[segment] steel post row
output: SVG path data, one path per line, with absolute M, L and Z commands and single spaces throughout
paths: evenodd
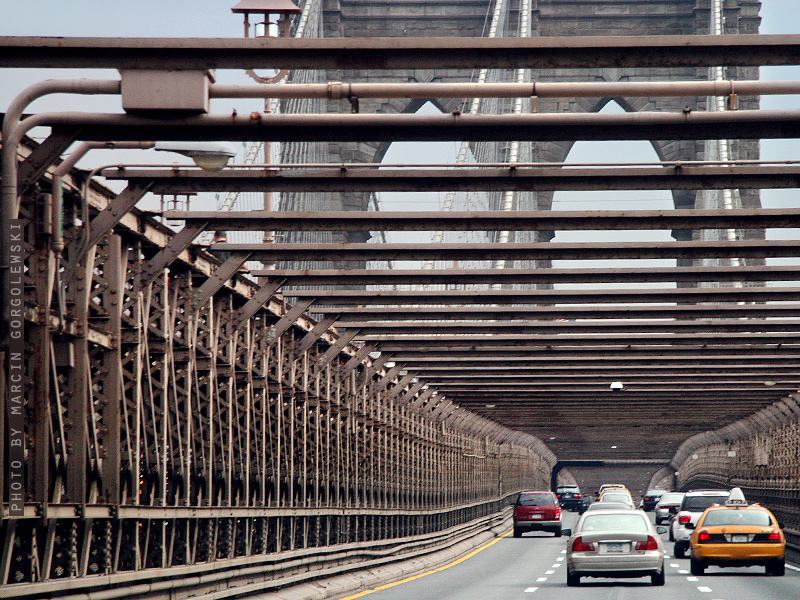
M 227 267 L 230 278 L 213 277 L 225 263 L 207 253 L 176 248 L 168 269 L 155 269 L 174 237 L 156 220 L 128 207 L 87 250 L 82 228 L 72 226 L 81 215 L 74 172 L 64 176 L 64 253 L 58 257 L 50 245 L 51 230 L 39 194 L 24 195 L 19 215 L 25 222 L 26 263 L 27 479 L 24 516 L 16 518 L 3 511 L 0 597 L 20 598 L 57 591 L 125 597 L 142 589 L 217 592 L 239 580 L 277 582 L 287 574 L 282 564 L 313 555 L 320 567 L 366 560 L 360 555 L 410 543 L 417 553 L 492 526 L 520 488 L 547 485 L 554 457 L 537 438 L 510 430 L 446 403 L 412 383 L 413 374 L 399 371 L 387 379 L 388 368 L 341 339 L 329 319 L 323 327 L 301 309 L 312 303 L 289 306 L 272 288 L 265 291 Z M 93 185 L 88 198 L 90 225 L 106 222 L 117 201 L 112 192 Z M 353 551 L 341 556 L 344 543 Z

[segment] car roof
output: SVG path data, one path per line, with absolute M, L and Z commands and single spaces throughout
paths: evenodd
M 525 490 L 520 492 L 520 495 L 527 494 L 553 494 L 553 492 L 549 490 Z
M 598 509 L 607 510 L 633 510 L 626 503 L 610 501 L 598 501 L 590 504 L 587 508 L 587 510 L 600 510 Z
M 687 492 L 686 491 L 686 495 L 699 496 L 728 495 L 731 493 L 727 490 L 691 490 Z

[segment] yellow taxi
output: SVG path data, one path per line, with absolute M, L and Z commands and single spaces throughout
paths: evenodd
M 726 567 L 760 565 L 766 567 L 766 573 L 781 576 L 785 574 L 785 537 L 775 516 L 767 509 L 757 504 L 748 505 L 740 488 L 734 488 L 725 504 L 708 507 L 694 526 L 690 540 L 691 554 L 691 563 L 690 570 L 693 575 L 702 575 L 707 567 L 711 565 Z

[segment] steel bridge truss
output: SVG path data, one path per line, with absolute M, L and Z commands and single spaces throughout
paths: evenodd
M 690 434 L 737 422 L 780 400 L 785 403 L 777 439 L 796 441 L 798 361 L 796 267 L 765 267 L 761 259 L 798 256 L 798 242 L 764 240 L 763 229 L 798 227 L 797 210 L 686 211 L 552 215 L 532 212 L 513 214 L 170 214 L 187 222 L 177 234 L 133 207 L 144 194 L 155 190 L 192 191 L 235 185 L 262 190 L 379 189 L 452 189 L 454 177 L 475 189 L 583 189 L 657 186 L 668 189 L 798 187 L 796 165 L 650 165 L 651 171 L 530 168 L 391 173 L 339 166 L 279 171 L 272 175 L 109 172 L 130 182 L 119 196 L 93 183 L 84 202 L 79 193 L 85 175 L 73 171 L 65 179 L 63 251 L 53 245 L 57 233 L 45 184 L 54 159 L 75 140 L 196 138 L 257 139 L 509 139 L 513 132 L 531 139 L 652 139 L 655 133 L 687 140 L 709 135 L 797 137 L 797 113 L 744 111 L 720 116 L 619 117 L 522 115 L 495 119 L 450 115 L 431 120 L 365 114 L 303 119 L 287 115 L 173 117 L 56 114 L 28 117 L 23 123 L 53 126 L 52 135 L 42 145 L 24 144 L 14 156 L 26 246 L 26 498 L 21 516 L 3 506 L 0 598 L 59 594 L 224 597 L 302 579 L 297 564 L 313 563 L 325 575 L 451 544 L 500 523 L 511 496 L 522 487 L 548 487 L 556 456 L 532 433 L 567 440 L 590 456 L 606 451 L 610 439 L 637 427 L 636 439 L 663 440 L 663 463 Z M 661 38 L 484 40 L 204 40 L 174 41 L 0 40 L 0 66 L 97 66 L 97 52 L 108 52 L 110 67 L 158 68 L 340 68 L 344 64 L 373 64 L 380 68 L 658 66 L 798 64 L 800 42 L 795 36 Z M 197 234 L 215 227 L 365 231 L 407 229 L 514 231 L 669 229 L 684 236 L 669 243 L 362 245 L 285 244 L 192 246 Z M 489 270 L 352 270 L 240 272 L 245 260 L 467 259 L 540 260 L 543 268 Z M 670 268 L 550 269 L 549 260 L 628 259 L 679 258 Z M 556 283 L 622 283 L 633 281 L 676 283 L 674 288 L 557 290 Z M 714 464 L 736 436 L 720 436 L 690 447 Z M 747 233 L 742 239 L 708 242 L 684 232 L 730 227 Z M 797 460 L 764 496 L 778 498 L 797 483 Z M 337 286 L 445 284 L 449 289 L 355 290 Z M 607 369 L 627 382 L 625 395 L 610 396 Z M 693 260 L 743 258 L 737 267 L 702 266 Z M 750 438 L 741 441 L 743 456 L 756 454 Z M 741 479 L 766 490 L 753 471 Z M 513 289 L 517 283 L 539 283 L 541 289 Z M 293 285 L 328 286 L 310 290 L 289 289 Z M 798 528 L 796 507 L 787 521 Z

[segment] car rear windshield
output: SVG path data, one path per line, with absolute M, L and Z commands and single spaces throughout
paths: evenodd
M 685 497 L 682 505 L 681 510 L 694 512 L 703 511 L 707 508 L 715 504 L 722 505 L 727 501 L 728 495 L 721 495 L 719 496 L 695 496 Z
M 660 502 L 661 504 L 678 503 L 682 500 L 684 494 L 673 494 L 667 493 L 662 496 Z
M 602 531 L 649 532 L 646 520 L 639 514 L 605 514 L 601 511 L 585 516 L 581 531 Z
M 524 506 L 551 506 L 556 504 L 554 495 L 549 493 L 532 493 L 530 494 L 521 494 L 517 502 L 517 505 Z
M 609 501 L 616 502 L 626 502 L 630 499 L 627 494 L 606 492 L 602 497 L 601 501 L 605 502 Z
M 737 525 L 770 526 L 771 522 L 768 513 L 762 510 L 737 510 L 718 510 L 710 511 L 706 516 L 703 522 L 703 526 Z
M 579 487 L 577 486 L 561 486 L 557 487 L 557 493 L 570 492 L 579 492 Z

